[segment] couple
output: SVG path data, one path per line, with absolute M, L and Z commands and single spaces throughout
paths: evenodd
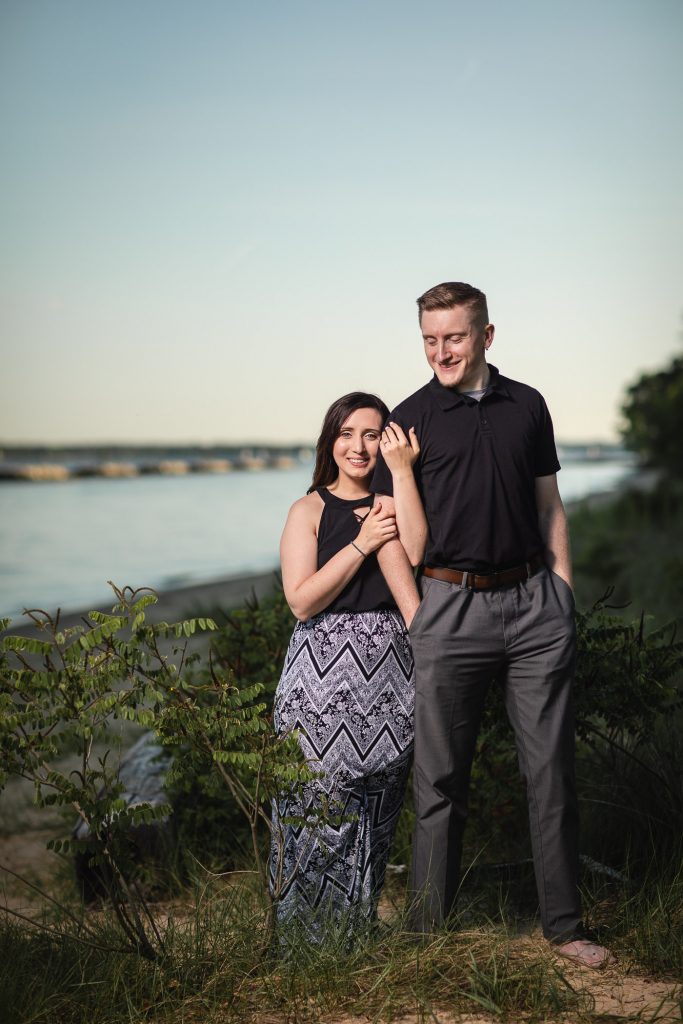
M 499 373 L 485 358 L 494 336 L 484 293 L 464 283 L 444 283 L 418 298 L 419 321 L 432 380 L 390 412 L 376 396 L 356 392 L 333 403 L 324 420 L 311 489 L 291 508 L 280 546 L 285 596 L 297 620 L 275 699 L 276 729 L 297 731 L 304 754 L 322 774 L 302 795 L 284 794 L 274 807 L 274 863 L 287 881 L 277 911 L 282 922 L 296 920 L 315 940 L 324 926 L 321 911 L 354 924 L 374 916 L 414 751 L 415 830 L 411 890 L 412 922 L 417 933 L 429 933 L 445 922 L 456 904 L 471 766 L 486 693 L 493 678 L 500 679 L 527 789 L 534 863 L 544 935 L 558 952 L 593 968 L 608 963 L 611 954 L 588 938 L 582 926 L 578 881 L 578 820 L 574 776 L 574 730 L 571 689 L 575 654 L 575 631 L 568 530 L 556 479 L 558 464 L 551 419 L 540 393 Z M 307 828 L 300 822 L 314 806 L 331 808 L 326 821 Z M 420 566 L 418 591 L 411 566 Z

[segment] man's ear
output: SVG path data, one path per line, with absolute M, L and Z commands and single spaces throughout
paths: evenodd
M 485 349 L 488 350 L 493 342 L 494 338 L 495 330 L 495 326 L 492 324 L 487 324 L 485 328 Z

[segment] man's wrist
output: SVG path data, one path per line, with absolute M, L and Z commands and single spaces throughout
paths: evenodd
M 563 566 L 556 566 L 551 566 L 551 571 L 562 578 L 567 585 L 573 590 L 573 579 L 572 572 L 568 570 Z

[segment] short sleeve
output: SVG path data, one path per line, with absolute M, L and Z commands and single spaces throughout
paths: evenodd
M 534 476 L 539 477 L 553 475 L 561 468 L 557 455 L 551 416 L 543 397 L 539 394 L 538 426 L 534 459 Z
M 383 457 L 380 446 L 378 457 L 371 484 L 371 492 L 377 494 L 384 494 L 393 496 L 394 491 L 392 474 Z M 399 424 L 407 435 L 410 424 L 406 425 L 405 418 L 398 410 L 393 410 L 385 424 L 392 421 Z

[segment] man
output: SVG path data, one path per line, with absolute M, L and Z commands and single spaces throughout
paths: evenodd
M 542 396 L 530 387 L 503 376 L 485 359 L 494 337 L 484 293 L 465 283 L 445 283 L 430 289 L 417 300 L 426 357 L 434 373 L 432 380 L 396 408 L 390 419 L 402 429 L 386 428 L 384 444 L 404 443 L 418 450 L 411 427 L 420 445 L 414 471 L 429 527 L 421 579 L 421 602 L 413 618 L 414 602 L 406 604 L 417 673 L 414 787 L 416 815 L 412 882 L 418 931 L 427 932 L 440 925 L 454 908 L 460 877 L 460 864 L 471 768 L 486 691 L 493 677 L 502 683 L 507 712 L 514 729 L 521 772 L 526 778 L 534 864 L 544 934 L 561 953 L 589 966 L 603 966 L 611 955 L 584 935 L 578 889 L 578 820 L 574 776 L 574 727 L 571 690 L 575 655 L 574 607 L 567 522 L 557 486 L 558 463 L 551 419 Z M 393 480 L 384 461 L 379 459 L 372 486 L 387 509 Z M 401 573 L 388 545 L 381 566 L 400 591 Z

